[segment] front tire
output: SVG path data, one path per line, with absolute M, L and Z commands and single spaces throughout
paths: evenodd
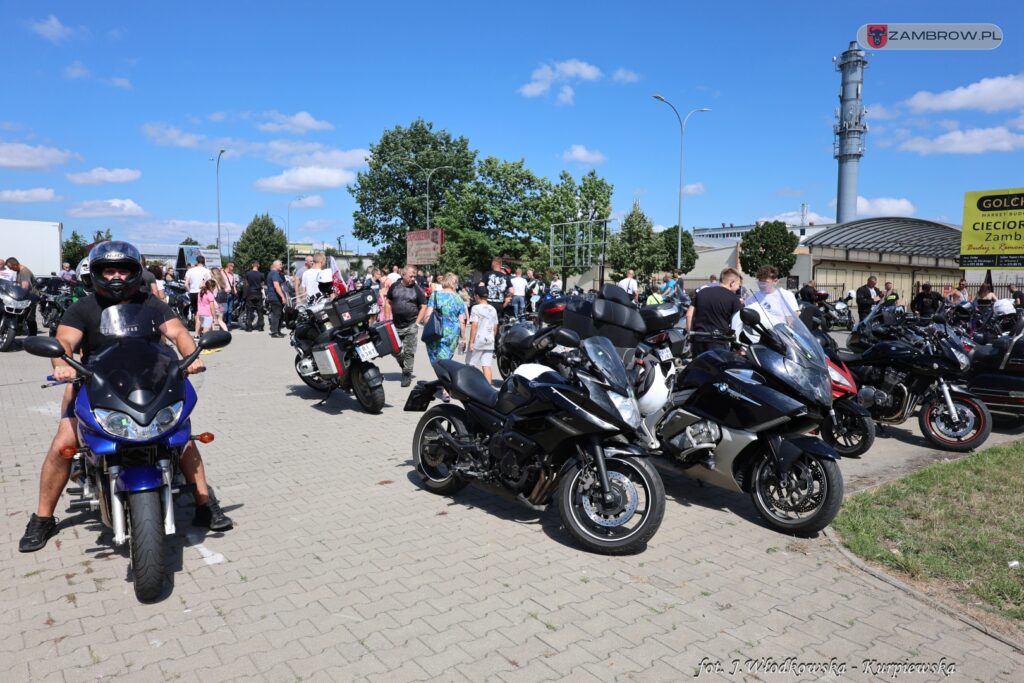
M 831 445 L 843 457 L 859 457 L 870 449 L 876 437 L 876 428 L 872 417 L 848 413 L 836 409 L 836 416 L 838 423 L 833 421 L 831 417 L 827 417 L 821 428 L 821 438 Z
M 922 407 L 919 413 L 919 426 L 926 439 L 935 446 L 941 449 L 954 452 L 966 452 L 979 447 L 986 441 L 991 432 L 993 420 L 988 407 L 980 400 L 972 396 L 954 394 L 951 398 L 961 422 L 954 424 L 950 421 L 949 412 L 944 399 L 941 395 Z
M 368 384 L 364 375 L 365 368 L 356 368 L 351 380 L 354 393 L 358 401 L 365 410 L 372 414 L 379 414 L 384 406 L 385 402 L 385 394 L 383 385 L 372 387 Z
M 844 489 L 842 475 L 836 462 L 805 453 L 791 465 L 784 487 L 778 480 L 774 462 L 767 452 L 754 465 L 751 496 L 757 511 L 770 527 L 786 534 L 809 535 L 817 532 L 829 525 L 838 512 L 842 503 Z
M 14 343 L 16 335 L 16 322 L 11 318 L 5 316 L 0 324 L 0 352 L 6 352 L 10 350 Z
M 164 579 L 164 531 L 162 506 L 160 489 L 131 494 L 128 498 L 128 512 L 130 527 L 130 552 L 136 597 L 141 601 L 153 601 L 162 594 Z
M 606 555 L 632 554 L 643 550 L 659 528 L 665 512 L 665 491 L 663 482 L 657 471 L 647 458 L 605 458 L 609 479 L 618 499 L 610 510 L 601 501 L 601 494 L 595 467 L 589 466 L 584 470 L 577 461 L 562 473 L 557 495 L 558 508 L 563 524 L 575 540 L 587 550 Z
M 513 374 L 520 363 L 506 353 L 499 352 L 496 361 L 498 371 L 502 379 L 506 379 Z
M 413 459 L 417 470 L 421 475 L 423 488 L 436 495 L 452 496 L 469 484 L 454 468 L 459 456 L 443 440 L 438 434 L 442 431 L 456 437 L 468 436 L 469 432 L 465 422 L 465 412 L 461 407 L 449 405 L 439 405 L 431 408 L 423 415 L 416 428 L 413 440 Z

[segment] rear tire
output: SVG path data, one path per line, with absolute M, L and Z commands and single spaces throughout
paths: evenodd
M 809 535 L 817 532 L 829 525 L 841 508 L 844 488 L 842 475 L 836 462 L 805 453 L 791 466 L 786 491 L 780 488 L 773 461 L 766 452 L 753 466 L 751 495 L 757 511 L 770 527 L 783 533 L 801 535 Z
M 365 410 L 372 414 L 379 414 L 384 406 L 385 402 L 385 394 L 383 384 L 371 388 L 366 381 L 364 375 L 364 368 L 354 368 L 354 372 L 351 380 L 354 393 L 358 401 Z
M 993 421 L 988 407 L 976 397 L 956 394 L 951 398 L 959 415 L 973 421 L 967 435 L 960 435 L 962 429 L 948 423 L 946 403 L 941 395 L 920 408 L 918 417 L 920 429 L 925 437 L 931 444 L 940 449 L 955 452 L 967 452 L 981 446 L 987 439 L 991 432 Z
M 421 475 L 423 488 L 436 495 L 452 496 L 469 484 L 453 467 L 459 456 L 436 435 L 442 430 L 454 436 L 465 436 L 469 434 L 465 421 L 465 412 L 461 407 L 449 405 L 439 405 L 431 408 L 423 415 L 416 428 L 413 440 L 413 459 L 417 470 Z
M 609 555 L 624 555 L 642 551 L 660 527 L 666 507 L 664 484 L 658 472 L 647 458 L 605 458 L 610 484 L 621 493 L 638 495 L 619 515 L 606 515 L 594 498 L 600 495 L 600 484 L 592 484 L 590 489 L 584 489 L 585 480 L 596 477 L 596 469 L 592 467 L 582 470 L 577 461 L 562 473 L 557 493 L 558 510 L 564 526 L 575 540 L 588 551 Z M 625 529 L 626 525 L 638 516 L 642 519 L 635 526 Z
M 161 496 L 160 490 L 152 490 L 128 495 L 128 512 L 130 527 L 130 552 L 136 597 L 141 601 L 153 601 L 162 594 L 165 570 L 164 561 L 164 529 Z

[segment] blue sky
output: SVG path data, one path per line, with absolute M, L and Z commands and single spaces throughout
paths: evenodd
M 346 188 L 382 130 L 422 117 L 468 139 L 481 155 L 525 160 L 530 168 L 553 179 L 565 168 L 578 177 L 593 167 L 615 185 L 614 210 L 620 215 L 636 199 L 659 226 L 675 224 L 679 127 L 671 110 L 651 97 L 660 92 L 682 110 L 713 108 L 691 118 L 687 128 L 683 223 L 688 227 L 797 215 L 803 201 L 820 223 L 833 217 L 836 179 L 831 127 L 840 79 L 830 62 L 867 22 L 992 22 L 1004 29 L 1005 43 L 993 52 L 870 52 L 864 90 L 871 128 L 859 178 L 862 215 L 911 215 L 960 223 L 964 191 L 1024 185 L 1024 8 L 1010 2 L 794 3 L 590 2 L 445 3 L 228 2 L 206 3 L 2 3 L 0 14 L 0 217 L 63 221 L 66 230 L 110 227 L 116 236 L 143 241 L 176 241 L 188 233 L 206 243 L 216 235 L 215 166 L 210 159 L 221 146 L 229 150 L 221 162 L 221 214 L 226 238 L 234 239 L 255 213 L 269 212 L 285 224 L 289 200 L 303 193 L 311 197 L 291 205 L 292 240 L 345 241 L 350 248 L 353 202 Z

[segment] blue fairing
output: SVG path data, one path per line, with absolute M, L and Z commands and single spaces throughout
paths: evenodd
M 132 493 L 161 488 L 163 484 L 163 478 L 161 470 L 157 467 L 149 466 L 126 467 L 117 479 L 114 493 Z
M 80 433 L 84 446 L 97 455 L 110 455 L 115 453 L 119 444 L 145 444 L 161 442 L 172 448 L 180 448 L 187 445 L 191 432 L 189 416 L 197 404 L 197 395 L 191 383 L 186 380 L 184 407 L 177 426 L 174 430 L 149 440 L 134 440 L 117 437 L 106 433 L 95 419 L 88 396 L 88 388 L 83 386 L 77 395 L 75 402 L 75 414 L 79 421 Z

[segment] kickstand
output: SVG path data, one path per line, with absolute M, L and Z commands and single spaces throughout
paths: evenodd
M 876 423 L 877 431 L 878 435 L 885 435 L 886 433 L 885 425 L 879 422 L 880 423 Z
M 327 393 L 323 399 L 314 405 L 317 407 L 325 405 L 334 389 L 332 385 L 328 390 Z

